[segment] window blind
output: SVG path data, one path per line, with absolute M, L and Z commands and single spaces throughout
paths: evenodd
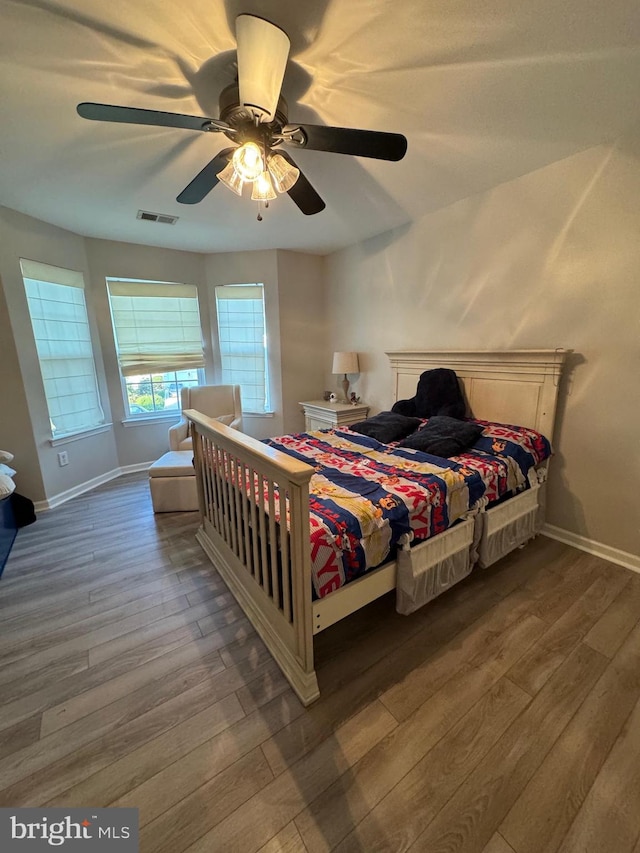
M 84 282 L 82 273 L 24 259 L 20 260 L 27 300 L 50 419 L 51 430 L 54 437 L 60 437 L 96 427 L 104 423 L 104 415 L 100 402 L 84 290 Z
M 124 376 L 135 376 L 204 367 L 204 358 L 197 289 L 194 285 L 170 283 L 133 281 L 109 279 L 107 283 L 118 356 L 121 371 Z
M 262 413 L 269 410 L 269 391 L 267 369 L 267 355 L 263 286 L 259 284 L 246 285 L 223 285 L 215 288 L 221 361 L 222 382 L 241 385 L 242 409 L 247 412 Z

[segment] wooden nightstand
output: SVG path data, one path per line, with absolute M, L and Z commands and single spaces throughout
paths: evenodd
M 304 408 L 305 420 L 305 430 L 308 431 L 348 426 L 366 419 L 368 415 L 369 407 L 361 403 L 355 405 L 344 403 L 334 403 L 322 400 L 313 400 L 299 403 Z

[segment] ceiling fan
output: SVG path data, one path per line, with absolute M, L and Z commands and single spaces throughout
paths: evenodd
M 325 203 L 283 147 L 324 151 L 392 161 L 401 160 L 407 151 L 407 140 L 402 134 L 305 124 L 289 123 L 287 105 L 281 91 L 290 45 L 289 39 L 285 32 L 269 21 L 249 14 L 240 14 L 236 19 L 238 83 L 225 88 L 219 96 L 220 118 L 216 119 L 129 107 L 84 102 L 78 105 L 77 111 L 81 117 L 92 120 L 187 129 L 225 134 L 236 146 L 223 149 L 201 171 L 176 198 L 182 204 L 198 204 L 220 181 L 240 196 L 245 183 L 252 184 L 252 198 L 266 204 L 276 197 L 276 191 L 287 193 L 304 215 L 317 214 L 325 208 Z

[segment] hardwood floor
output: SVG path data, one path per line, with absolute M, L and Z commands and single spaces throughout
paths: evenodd
M 480 571 L 410 618 L 395 614 L 393 596 L 386 596 L 315 638 L 321 700 L 304 710 L 194 539 L 199 516 L 193 513 L 153 515 L 145 475 L 127 475 L 45 514 L 19 534 L 0 584 L 0 806 L 134 806 L 140 810 L 141 848 L 145 853 L 349 851 L 427 851 L 431 853 L 640 853 L 640 576 L 543 537 L 484 572 Z

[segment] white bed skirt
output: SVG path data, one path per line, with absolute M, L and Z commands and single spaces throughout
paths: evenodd
M 488 567 L 516 548 L 521 546 L 540 532 L 543 515 L 540 511 L 545 486 L 537 484 L 527 491 L 497 506 L 478 515 L 478 522 L 482 525 L 480 537 L 478 565 L 483 568 Z
M 431 540 L 409 549 L 397 551 L 396 611 L 404 615 L 410 614 L 434 599 L 468 575 L 475 565 L 485 569 L 539 533 L 544 515 L 541 510 L 544 506 L 544 484 L 537 484 L 525 492 L 491 509 L 481 511 Z
M 458 524 L 450 530 L 411 549 L 397 551 L 396 611 L 404 615 L 408 615 L 434 599 L 461 580 L 470 573 L 473 566 L 471 558 L 475 527 L 475 519 L 471 518 Z

